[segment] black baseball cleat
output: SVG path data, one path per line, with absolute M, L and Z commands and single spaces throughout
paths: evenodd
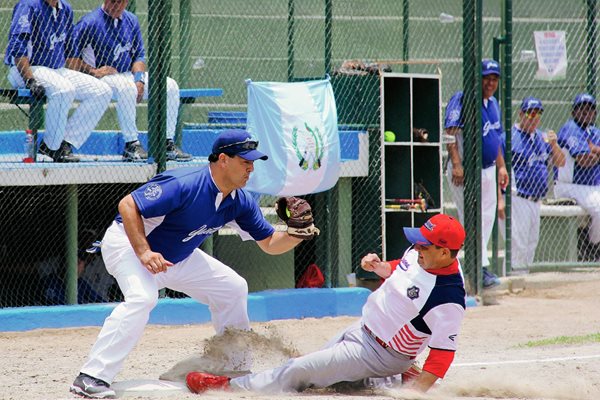
M 167 160 L 172 161 L 188 161 L 192 160 L 192 154 L 186 153 L 176 145 L 172 139 L 167 139 L 167 146 L 166 150 L 167 154 Z
M 61 163 L 79 162 L 80 161 L 79 157 L 75 156 L 72 151 L 72 145 L 66 141 L 62 141 L 60 147 L 56 150 L 52 150 L 47 146 L 45 142 L 42 142 L 38 149 L 38 153 L 52 158 L 54 162 Z
M 86 398 L 101 399 L 112 399 L 116 398 L 116 393 L 110 388 L 108 383 L 102 380 L 95 378 L 81 372 L 70 387 L 70 392 Z
M 148 159 L 148 153 L 144 149 L 138 139 L 134 141 L 126 142 L 125 146 L 124 151 L 122 155 L 123 157 L 123 161 L 144 161 Z

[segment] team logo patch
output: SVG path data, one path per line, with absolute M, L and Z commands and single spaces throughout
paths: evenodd
M 399 266 L 401 270 L 406 271 L 409 269 L 410 264 L 403 258 L 400 263 Z
M 30 23 L 29 20 L 28 15 L 22 15 L 18 20 L 18 24 L 21 28 L 25 29 L 30 27 Z
M 460 118 L 460 111 L 458 110 L 451 110 L 449 114 L 449 120 L 453 122 L 455 122 L 459 120 Z
M 427 230 L 432 231 L 434 230 L 435 226 L 432 222 L 428 220 L 428 221 L 425 222 L 424 226 Z
M 163 192 L 162 188 L 159 184 L 155 183 L 154 183 L 150 185 L 144 190 L 144 197 L 149 200 L 156 200 L 160 198 Z
M 413 300 L 419 297 L 419 293 L 420 289 L 418 287 L 414 286 L 407 288 L 407 297 Z
M 570 136 L 567 140 L 567 146 L 570 148 L 578 147 L 576 146 L 580 143 L 579 142 L 578 138 L 574 136 Z

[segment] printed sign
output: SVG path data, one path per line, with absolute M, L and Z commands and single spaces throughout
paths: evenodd
M 538 63 L 538 69 L 535 78 L 539 80 L 558 80 L 566 78 L 567 64 L 566 37 L 566 31 L 534 31 L 534 37 Z

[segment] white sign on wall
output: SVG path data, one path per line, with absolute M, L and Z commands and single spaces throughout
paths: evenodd
M 534 35 L 536 51 L 538 63 L 538 69 L 536 75 L 536 79 L 543 80 L 557 80 L 566 78 L 567 64 L 566 37 L 566 31 L 535 31 Z

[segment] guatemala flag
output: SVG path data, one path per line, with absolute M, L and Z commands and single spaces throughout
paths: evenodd
M 246 187 L 248 190 L 264 194 L 283 196 L 301 195 L 325 191 L 334 186 L 339 178 L 340 162 L 340 147 L 335 100 L 329 78 L 324 80 L 288 83 L 247 81 L 248 93 L 248 105 L 247 130 L 260 142 L 259 150 L 269 156 L 268 160 L 255 162 L 254 170 Z

